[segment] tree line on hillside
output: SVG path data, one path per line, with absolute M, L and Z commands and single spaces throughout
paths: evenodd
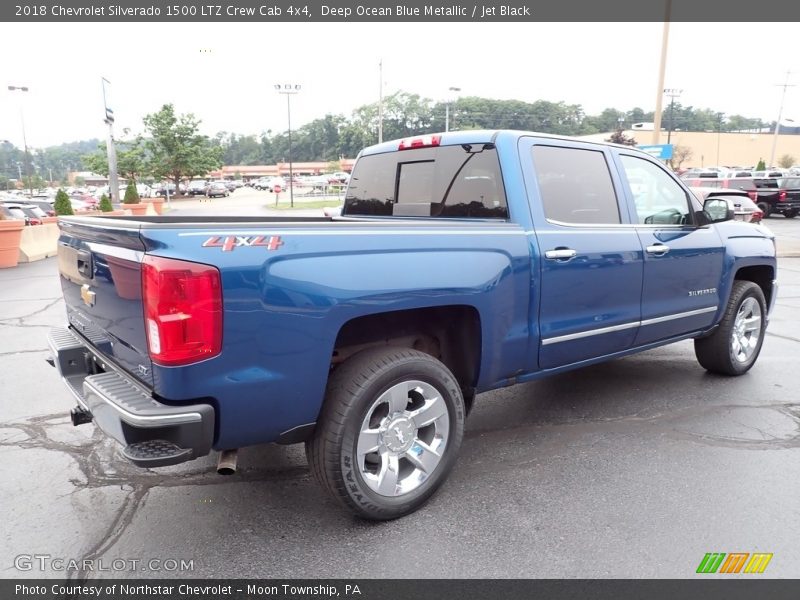
M 447 104 L 404 92 L 397 92 L 383 99 L 383 140 L 443 131 L 448 108 L 450 129 L 516 129 L 563 135 L 585 135 L 627 128 L 638 122 L 653 122 L 653 114 L 636 107 L 626 111 L 608 108 L 597 115 L 586 115 L 581 105 L 541 100 L 530 102 L 464 96 Z M 145 134 L 130 139 L 125 131 L 117 145 L 119 173 L 135 179 L 191 177 L 222 165 L 246 165 L 273 164 L 290 160 L 288 131 L 251 134 L 220 132 L 210 137 L 199 134 L 200 119 L 191 114 L 178 114 L 170 103 L 144 118 Z M 378 142 L 378 102 L 358 107 L 350 117 L 328 114 L 292 131 L 292 160 L 335 162 L 343 157 L 352 158 L 364 147 Z M 0 144 L 0 189 L 4 189 L 10 180 L 30 171 L 35 188 L 44 180 L 61 182 L 69 171 L 88 170 L 103 174 L 108 170 L 104 143 L 94 139 L 32 150 L 26 160 L 23 151 L 6 142 Z M 687 131 L 738 131 L 774 128 L 774 124 L 738 115 L 727 116 L 709 109 L 699 109 L 677 103 L 665 107 L 662 117 L 662 128 Z

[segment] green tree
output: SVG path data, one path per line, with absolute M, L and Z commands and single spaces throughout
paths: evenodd
M 113 205 L 108 197 L 105 193 L 101 195 L 99 207 L 102 212 L 108 212 L 113 211 Z
M 122 141 L 115 144 L 117 156 L 117 172 L 120 177 L 135 182 L 149 175 L 147 156 L 144 141 L 140 135 L 132 140 Z M 109 173 L 106 142 L 98 145 L 98 150 L 94 153 L 82 157 L 83 165 L 90 171 L 107 177 Z
M 23 179 L 24 189 L 35 190 L 45 187 L 45 181 L 39 174 L 34 174 L 29 176 L 23 176 L 22 181 Z
M 212 144 L 208 137 L 198 133 L 199 122 L 192 113 L 177 115 L 172 104 L 165 104 L 160 111 L 145 116 L 143 121 L 149 138 L 145 142 L 150 170 L 157 179 L 167 178 L 173 182 L 179 191 L 182 180 L 206 175 L 209 171 L 219 168 L 222 164 L 221 160 L 222 152 L 221 146 Z
M 766 166 L 764 160 L 760 158 L 756 166 L 756 171 L 762 171 L 766 169 Z
M 618 144 L 629 146 L 636 146 L 637 144 L 636 140 L 632 137 L 626 136 L 623 131 L 624 130 L 619 129 L 612 134 L 606 141 L 613 143 Z
M 126 188 L 123 200 L 123 204 L 138 204 L 140 201 L 140 197 L 133 181 L 129 181 Z
M 81 187 L 85 185 L 85 178 L 81 176 L 76 176 L 74 179 L 74 184 L 79 187 Z
M 54 203 L 54 210 L 57 216 L 73 215 L 74 214 L 70 200 L 66 193 L 63 189 L 59 189 L 56 195 Z

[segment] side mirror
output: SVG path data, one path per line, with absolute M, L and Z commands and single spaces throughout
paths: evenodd
M 734 211 L 725 199 L 713 198 L 706 199 L 703 206 L 704 212 L 709 216 L 711 224 L 712 223 L 722 222 L 732 220 L 734 219 Z

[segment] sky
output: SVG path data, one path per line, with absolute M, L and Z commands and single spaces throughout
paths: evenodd
M 211 136 L 220 131 L 248 134 L 287 130 L 287 98 L 274 90 L 275 83 L 301 85 L 300 92 L 290 98 L 292 130 L 328 113 L 348 116 L 358 107 L 378 100 L 381 82 L 378 64 L 382 62 L 384 96 L 399 90 L 440 101 L 460 95 L 533 102 L 539 99 L 581 105 L 587 114 L 599 114 L 604 108 L 655 110 L 663 24 L 652 23 L 453 23 L 3 23 L 0 30 L 0 85 L 0 137 L 22 148 L 22 119 L 29 147 L 38 148 L 78 140 L 104 137 L 102 76 L 111 82 L 110 101 L 116 117 L 115 138 L 122 138 L 124 128 L 141 133 L 143 117 L 172 102 L 179 113 L 192 113 L 201 120 L 201 131 Z M 664 88 L 681 89 L 680 104 L 772 121 L 777 117 L 788 71 L 790 84 L 800 83 L 796 23 L 671 23 Z M 785 92 L 783 116 L 800 119 L 800 89 L 790 86 Z M 29 93 L 8 92 L 7 85 L 29 87 Z

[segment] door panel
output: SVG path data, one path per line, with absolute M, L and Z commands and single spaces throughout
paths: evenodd
M 539 298 L 539 313 L 531 315 L 531 326 L 540 330 L 539 367 L 545 370 L 625 350 L 631 347 L 639 328 L 643 261 L 641 243 L 618 193 L 619 179 L 608 149 L 580 142 L 523 138 L 520 149 L 524 161 L 531 161 L 523 165 L 538 245 L 540 274 L 539 289 L 531 289 Z
M 716 229 L 711 226 L 697 227 L 694 223 L 694 209 L 684 188 L 659 164 L 641 157 L 620 153 L 621 170 L 625 175 L 631 199 L 632 218 L 637 224 L 637 231 L 644 253 L 644 272 L 642 292 L 642 324 L 634 345 L 641 345 L 703 329 L 711 325 L 720 302 L 719 289 L 723 266 L 724 248 Z

